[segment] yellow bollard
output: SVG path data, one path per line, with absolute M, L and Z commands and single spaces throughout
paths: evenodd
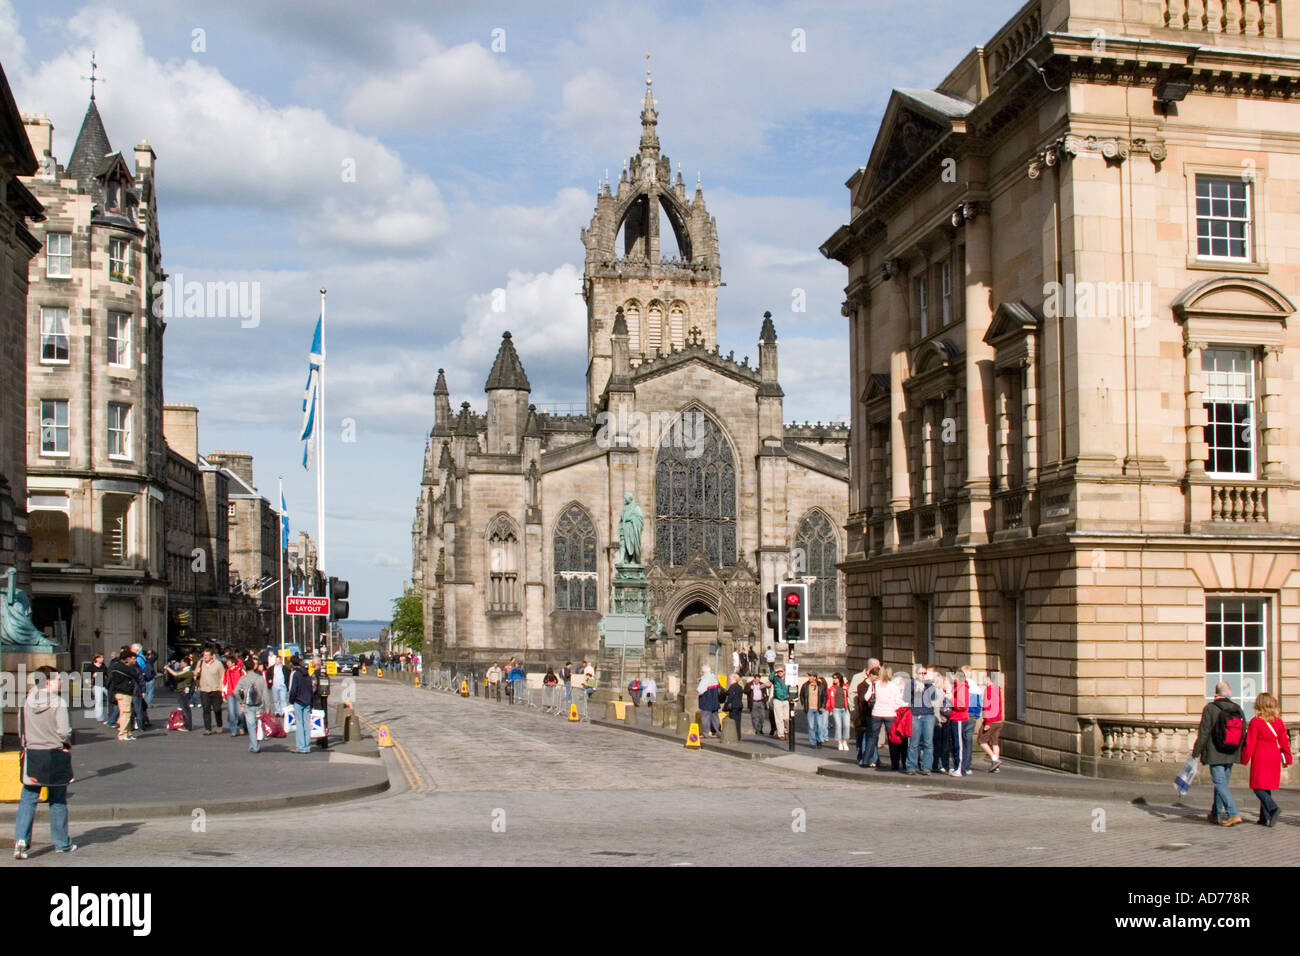
M 462 680 L 460 687 L 460 696 L 465 697 L 465 698 L 469 697 L 469 688 L 467 680 Z
M 581 721 L 576 703 L 571 703 L 570 706 L 568 718 L 570 722 L 576 722 Z
M 364 675 L 366 674 L 366 665 L 362 664 L 361 667 L 361 674 Z
M 689 728 L 685 743 L 686 748 L 691 749 L 700 749 L 701 745 L 699 724 L 693 722 Z
M 377 669 L 377 677 L 382 678 L 383 676 L 383 671 L 382 667 L 381 667 Z
M 378 746 L 383 747 L 393 747 L 393 742 L 389 730 L 386 724 L 379 727 L 377 736 L 378 742 Z
M 0 802 L 15 802 L 20 799 L 22 791 L 19 756 L 18 750 L 0 753 Z
M 420 678 L 417 674 L 414 679 L 414 687 L 419 688 L 421 685 Z

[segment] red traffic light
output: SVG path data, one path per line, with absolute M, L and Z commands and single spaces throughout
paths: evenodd
M 788 605 L 795 606 L 799 605 L 800 601 L 800 596 L 798 592 L 789 592 L 786 597 L 786 601 Z

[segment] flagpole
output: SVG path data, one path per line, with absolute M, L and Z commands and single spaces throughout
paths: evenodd
M 283 475 L 279 477 L 279 488 L 281 504 L 280 508 L 279 559 L 278 565 L 280 582 L 279 587 L 280 635 L 280 660 L 284 660 L 284 652 L 286 645 L 285 631 L 286 627 L 286 614 L 285 559 L 286 544 L 284 526 L 285 519 L 284 512 Z
M 326 566 L 325 533 L 325 452 L 324 443 L 325 421 L 325 371 L 326 337 L 325 330 L 326 290 L 323 286 L 320 290 L 321 300 L 320 316 L 321 328 L 321 360 L 318 374 L 319 418 L 316 427 L 317 449 L 317 487 L 318 553 L 317 568 L 322 572 L 322 587 L 328 592 L 324 573 Z M 327 634 L 329 624 L 327 619 Z

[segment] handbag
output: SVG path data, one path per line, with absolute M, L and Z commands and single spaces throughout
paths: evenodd
M 71 784 L 74 779 L 73 775 L 70 748 L 50 749 L 31 749 L 26 746 L 25 735 L 24 707 L 19 707 L 19 740 L 21 749 L 19 762 L 21 783 L 26 786 L 61 787 Z

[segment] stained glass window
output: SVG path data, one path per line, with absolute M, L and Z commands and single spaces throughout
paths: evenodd
M 593 523 L 585 510 L 575 504 L 565 510 L 556 524 L 553 537 L 554 604 L 555 610 L 597 611 L 596 596 L 597 592 L 596 535 Z
M 837 617 L 837 539 L 831 524 L 821 512 L 812 512 L 800 523 L 795 546 L 802 551 L 804 558 L 804 574 L 817 578 L 809 590 L 809 613 L 811 617 L 825 619 Z
M 730 567 L 736 564 L 736 471 L 734 455 L 718 424 L 698 409 L 685 411 L 676 419 L 663 438 L 657 455 L 655 545 L 657 561 L 672 566 L 683 566 L 694 552 L 702 552 L 713 567 Z

